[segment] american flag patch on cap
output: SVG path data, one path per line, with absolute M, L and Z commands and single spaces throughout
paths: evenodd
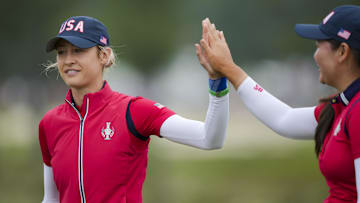
M 338 36 L 344 39 L 348 40 L 351 34 L 352 33 L 348 31 L 341 28 L 337 34 Z
M 107 38 L 103 36 L 101 36 L 100 41 L 102 43 L 106 45 L 107 45 Z

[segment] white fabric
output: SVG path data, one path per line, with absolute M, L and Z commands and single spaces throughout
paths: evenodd
M 313 139 L 314 137 L 315 131 L 317 124 L 314 113 L 315 107 L 297 108 L 293 108 L 284 103 L 269 93 L 261 87 L 253 80 L 249 77 L 247 77 L 238 88 L 237 91 L 246 106 L 257 118 L 274 131 L 282 136 L 295 139 Z
M 55 184 L 52 167 L 50 167 L 45 164 L 44 165 L 44 197 L 42 201 L 42 203 L 58 203 L 60 202 L 59 197 L 59 193 Z
M 229 96 L 228 94 L 222 97 L 217 97 L 210 95 L 210 99 L 207 113 L 206 117 L 205 122 L 196 121 L 184 118 L 178 115 L 174 115 L 168 118 L 162 125 L 160 129 L 160 135 L 167 139 L 178 143 L 187 145 L 202 149 L 217 149 L 223 146 L 226 135 L 226 128 L 228 123 L 229 117 Z
M 360 158 L 358 158 L 354 160 L 355 170 L 356 183 L 357 193 L 357 203 L 360 203 L 360 197 L 359 199 L 360 189 Z

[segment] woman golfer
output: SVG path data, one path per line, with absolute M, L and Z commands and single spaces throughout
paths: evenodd
M 238 66 L 234 63 L 223 33 L 216 30 L 215 26 L 207 19 L 203 23 L 203 38 L 200 42 L 201 46 L 197 44 L 197 53 L 201 64 L 219 72 L 228 78 L 236 89 L 239 95 L 249 110 L 260 120 L 273 130 L 283 136 L 296 139 L 315 139 L 315 147 L 319 160 L 320 169 L 325 178 L 330 189 L 328 198 L 324 202 L 331 203 L 360 202 L 357 197 L 360 192 L 360 90 L 360 6 L 339 6 L 327 15 L 319 25 L 300 24 L 296 25 L 296 32 L 302 37 L 315 40 L 317 48 L 314 55 L 314 59 L 319 68 L 320 76 L 320 82 L 336 88 L 339 93 L 321 101 L 319 106 L 303 108 L 292 108 L 277 99 L 261 87 Z
M 129 96 L 113 91 L 108 83 L 103 78 L 103 71 L 115 63 L 114 51 L 110 48 L 110 38 L 104 25 L 96 19 L 84 16 L 76 16 L 68 19 L 62 24 L 56 37 L 49 41 L 46 48 L 47 52 L 55 50 L 57 54 L 56 62 L 47 68 L 56 67 L 61 77 L 69 88 L 64 103 L 56 107 L 45 114 L 39 125 L 39 137 L 44 165 L 44 180 L 45 188 L 44 203 L 62 202 L 101 203 L 107 202 L 126 203 L 137 203 L 142 202 L 142 188 L 145 177 L 148 157 L 148 146 L 150 139 L 150 135 L 157 135 L 178 143 L 202 149 L 217 149 L 223 147 L 228 119 L 228 89 L 225 78 L 215 72 L 209 74 L 210 80 L 210 100 L 205 122 L 190 120 L 182 117 L 160 104 L 144 98 Z

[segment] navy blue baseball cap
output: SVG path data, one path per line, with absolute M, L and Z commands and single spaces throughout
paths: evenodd
M 322 40 L 333 39 L 337 40 L 341 42 L 346 42 L 350 47 L 355 49 L 360 50 L 360 6 L 347 5 L 337 7 L 327 15 L 319 25 L 309 24 L 296 24 L 295 29 L 297 34 L 304 38 L 316 40 Z
M 109 36 L 107 30 L 107 29 L 103 23 L 96 19 L 91 17 L 85 16 L 75 16 L 67 19 L 61 26 L 57 36 L 49 40 L 46 47 L 46 51 L 49 52 L 55 49 L 57 42 L 61 39 L 65 40 L 77 47 L 82 48 L 89 48 L 97 45 L 104 46 L 110 46 Z

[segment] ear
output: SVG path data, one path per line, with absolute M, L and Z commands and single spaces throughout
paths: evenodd
M 111 66 L 110 57 L 111 53 L 111 49 L 108 47 L 104 47 L 104 49 L 101 49 L 99 55 L 99 56 L 101 63 L 105 66 L 103 67 L 107 67 Z
M 337 50 L 338 62 L 341 63 L 343 62 L 350 57 L 351 53 L 351 49 L 347 43 L 342 42 Z

